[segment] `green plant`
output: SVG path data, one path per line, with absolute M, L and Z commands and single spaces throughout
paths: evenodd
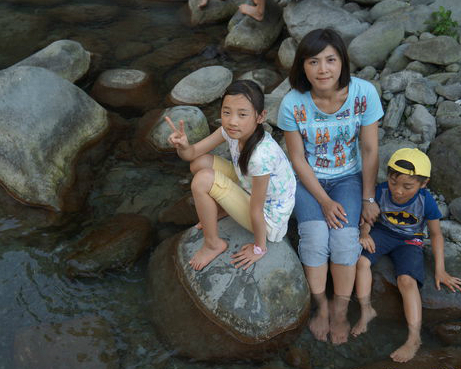
M 442 6 L 440 6 L 438 11 L 433 12 L 431 15 L 431 19 L 426 22 L 429 26 L 430 32 L 435 35 L 445 35 L 453 37 L 457 40 L 459 36 L 457 26 L 458 28 L 458 22 L 451 19 L 451 14 L 452 14 L 451 10 L 447 10 Z

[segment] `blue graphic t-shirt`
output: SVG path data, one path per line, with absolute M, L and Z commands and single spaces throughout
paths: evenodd
M 348 96 L 341 108 L 333 114 L 327 114 L 318 109 L 313 100 L 310 91 L 303 93 L 292 89 L 283 99 L 279 109 L 278 118 L 278 127 L 286 131 L 299 131 L 303 139 L 306 159 L 319 179 L 332 179 L 359 172 L 361 168 L 361 158 L 358 140 L 361 126 L 369 125 L 380 119 L 384 114 L 378 94 L 374 86 L 369 82 L 358 78 L 352 77 L 349 85 Z
M 441 219 L 442 215 L 439 210 L 436 202 L 428 190 L 422 188 L 416 193 L 414 197 L 404 204 L 397 204 L 392 201 L 392 196 L 387 182 L 379 184 L 376 188 L 376 200 L 380 208 L 380 213 L 378 221 L 384 227 L 400 235 L 408 237 L 424 235 L 424 229 L 427 220 Z

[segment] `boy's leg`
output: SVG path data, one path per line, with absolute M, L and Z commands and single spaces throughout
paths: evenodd
M 267 0 L 253 0 L 256 6 L 252 6 L 247 4 L 241 4 L 239 7 L 241 14 L 245 14 L 250 16 L 258 21 L 262 21 L 264 19 L 265 5 L 265 1 Z
M 414 278 L 408 275 L 399 275 L 397 278 L 397 285 L 402 296 L 405 316 L 408 326 L 408 337 L 406 342 L 389 356 L 396 362 L 407 362 L 413 358 L 421 345 L 420 330 L 421 329 L 422 313 L 421 299 L 417 282 Z
M 362 255 L 357 264 L 355 287 L 356 289 L 356 294 L 360 305 L 361 313 L 359 320 L 351 330 L 352 336 L 357 336 L 366 332 L 368 323 L 377 315 L 375 310 L 371 307 L 371 295 L 372 281 L 371 262 L 367 257 Z
M 218 213 L 218 205 L 214 199 L 209 194 L 214 183 L 215 173 L 213 170 L 208 168 L 199 170 L 194 177 L 191 186 L 197 213 L 201 224 L 203 228 L 204 238 L 204 242 L 201 248 L 195 254 L 189 262 L 193 269 L 198 270 L 202 269 L 227 248 L 227 243 L 222 239 L 218 235 L 217 219 Z

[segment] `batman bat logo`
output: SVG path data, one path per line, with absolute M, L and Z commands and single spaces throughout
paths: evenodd
M 417 218 L 412 214 L 402 211 L 400 212 L 385 212 L 384 214 L 386 218 L 390 223 L 398 225 L 413 225 L 418 223 L 418 218 Z

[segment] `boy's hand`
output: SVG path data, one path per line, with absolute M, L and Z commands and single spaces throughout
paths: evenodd
M 456 289 L 461 292 L 461 279 L 450 275 L 445 271 L 441 271 L 443 272 L 436 272 L 435 275 L 435 282 L 437 290 L 441 290 L 440 283 L 441 283 L 445 284 L 452 292 L 456 292 Z
M 359 241 L 363 248 L 366 250 L 370 253 L 375 253 L 375 245 L 374 241 L 370 235 L 368 234 L 366 235 L 362 235 L 359 237 Z
M 233 260 L 231 262 L 237 269 L 244 265 L 244 270 L 248 269 L 249 267 L 264 256 L 265 252 L 261 254 L 254 254 L 254 244 L 245 244 L 240 251 L 232 255 Z
M 168 141 L 171 145 L 177 149 L 181 150 L 185 150 L 189 147 L 189 143 L 184 128 L 184 121 L 182 120 L 179 121 L 179 129 L 177 129 L 171 119 L 167 116 L 166 115 L 165 119 L 168 124 L 173 132 L 168 138 Z

